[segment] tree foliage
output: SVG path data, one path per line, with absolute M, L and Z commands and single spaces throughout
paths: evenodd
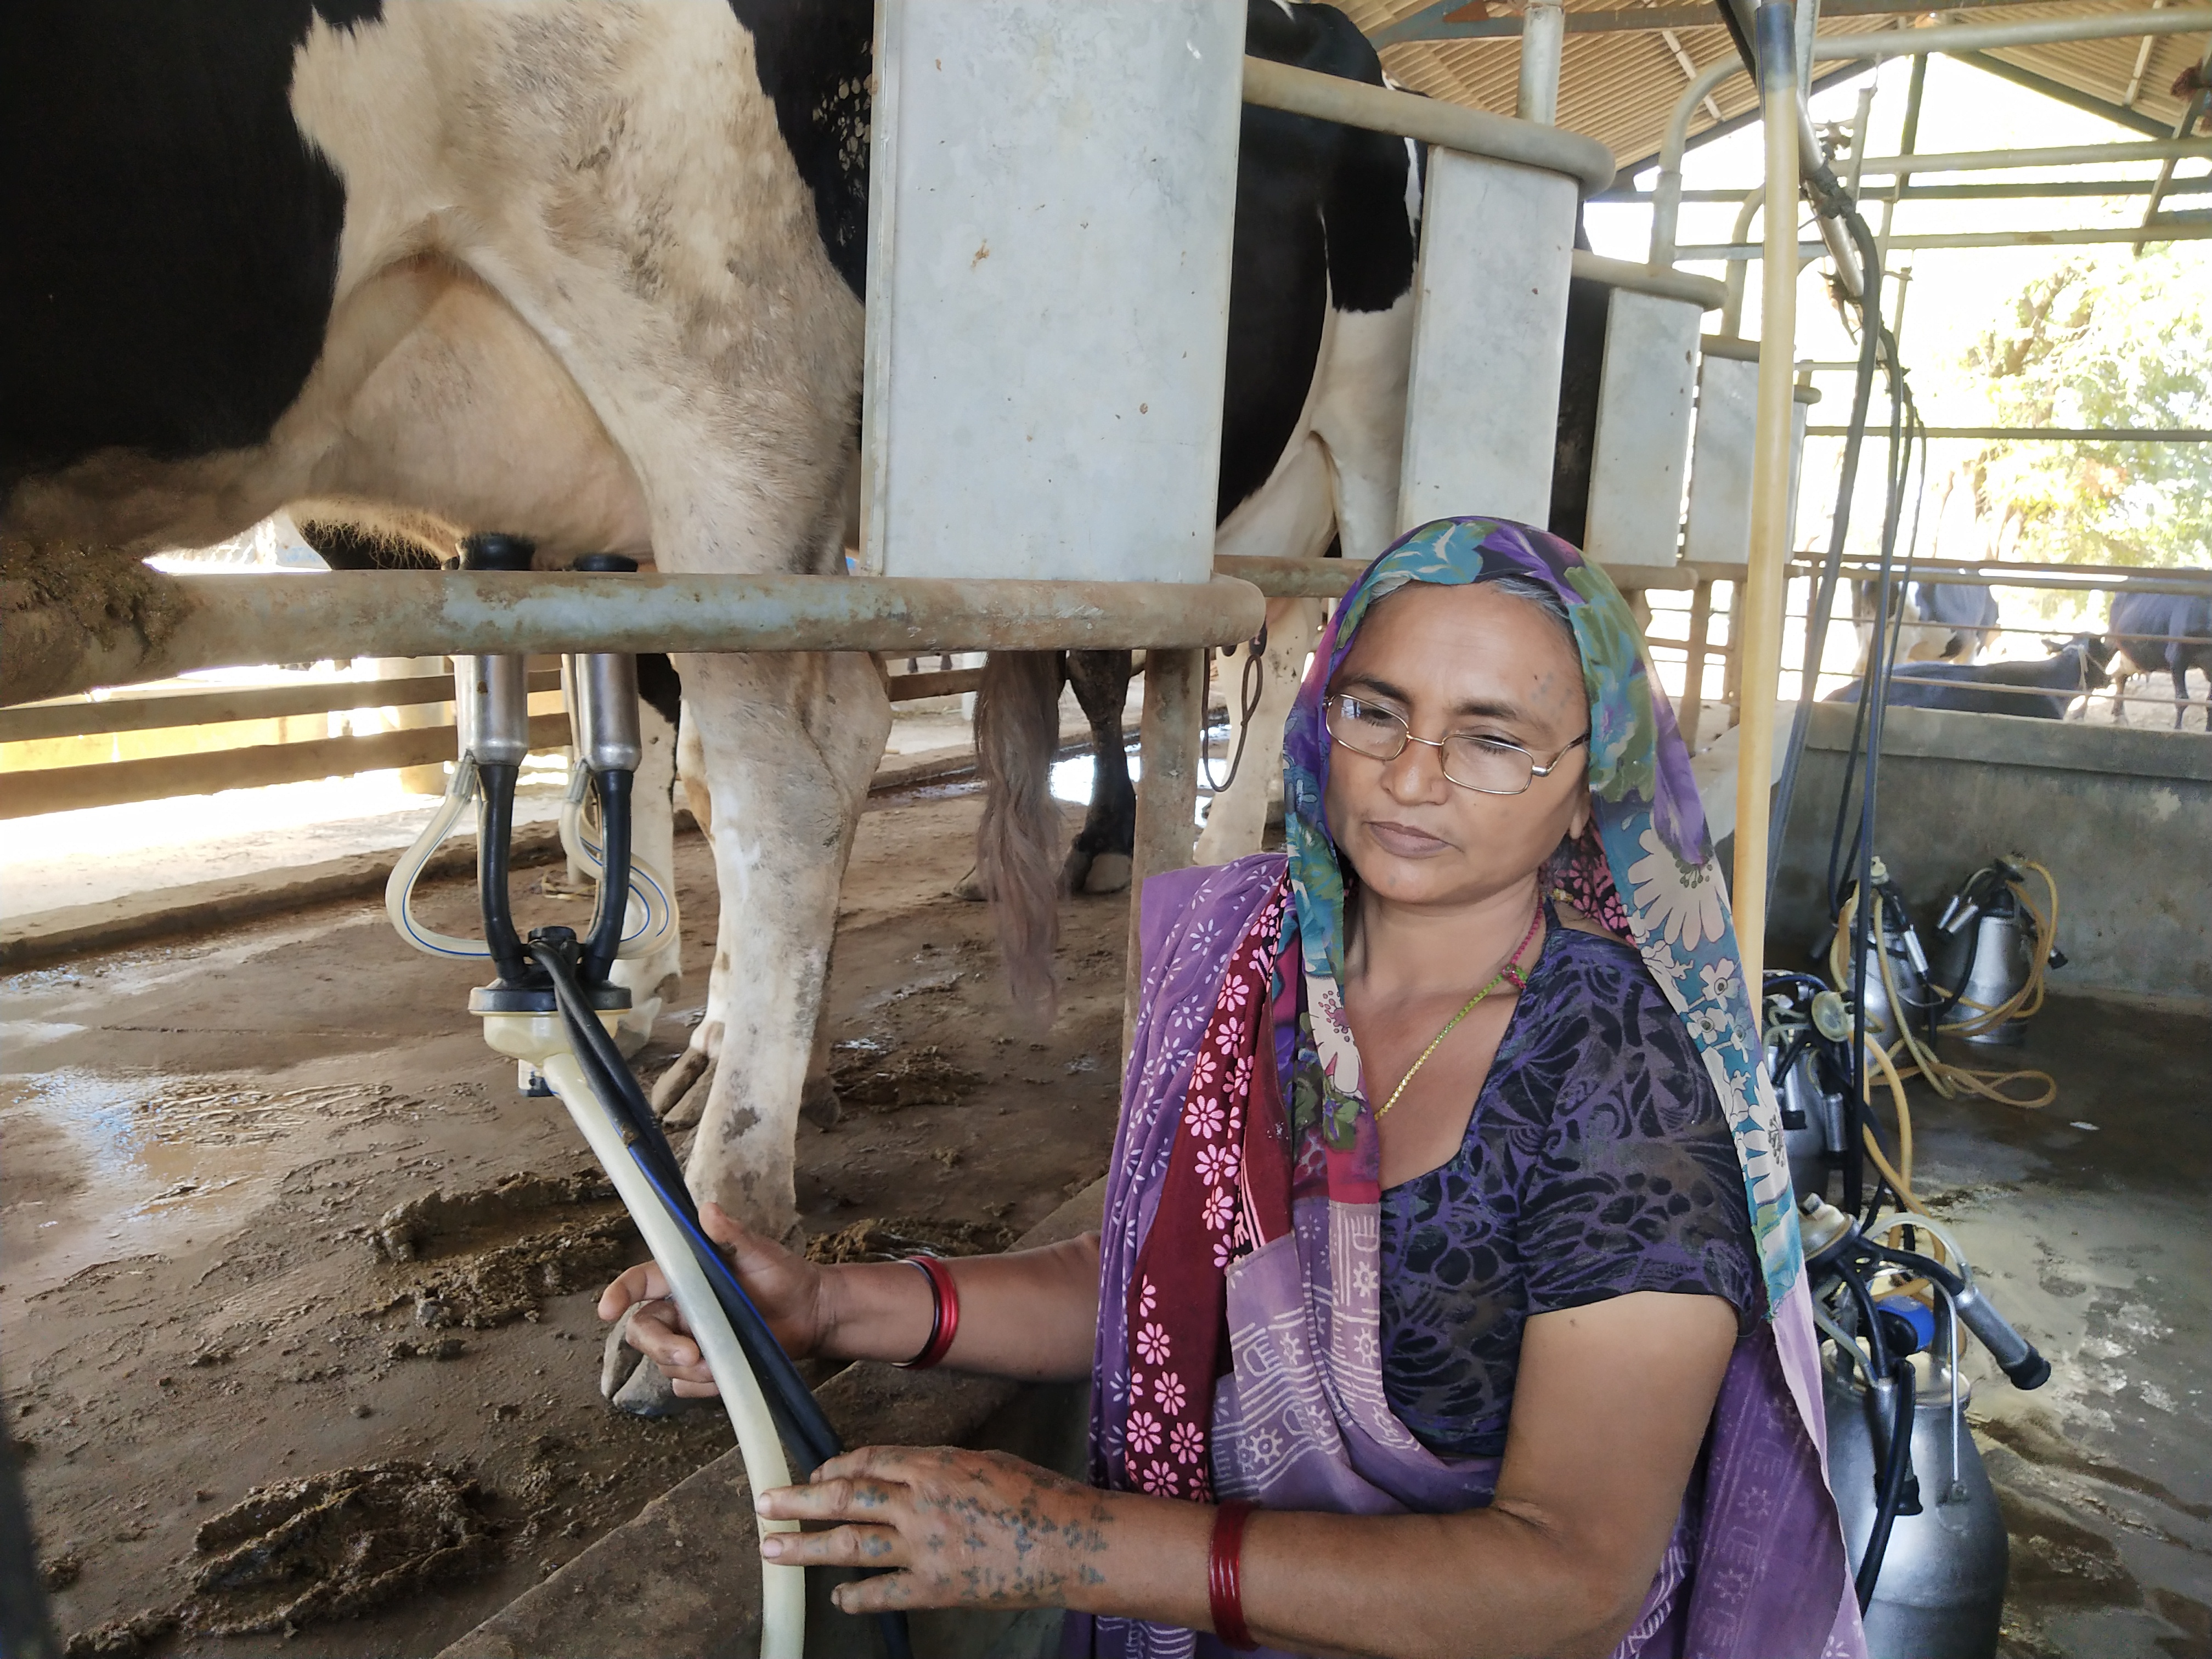
M 2155 246 L 2139 259 L 2128 252 L 2071 259 L 2027 284 L 1965 353 L 1962 367 L 1984 389 L 1992 425 L 2069 428 L 2205 428 L 2212 425 L 2207 366 L 2212 363 L 2212 281 L 2193 245 Z M 2100 563 L 2203 566 L 2212 554 L 2212 447 L 2201 443 L 2112 443 L 2002 441 L 1987 447 L 1959 470 L 1954 486 L 1971 489 L 1974 516 L 1988 526 L 1992 550 L 2003 557 Z

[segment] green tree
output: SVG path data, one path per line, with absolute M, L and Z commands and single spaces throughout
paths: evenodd
M 1992 425 L 2075 428 L 2204 428 L 2212 424 L 2207 369 L 2212 360 L 2212 286 L 2206 263 L 2191 244 L 2156 246 L 2139 259 L 2126 252 L 2072 259 L 2026 285 L 1965 354 L 1961 368 L 1982 386 Z M 2171 566 L 2204 564 L 2212 548 L 2212 445 L 2193 444 L 2005 441 L 1991 444 L 1960 468 L 1953 484 L 1971 489 L 1975 517 L 1991 527 L 1990 545 L 2004 556 L 2046 561 Z

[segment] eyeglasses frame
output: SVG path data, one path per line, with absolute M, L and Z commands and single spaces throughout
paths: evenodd
M 1591 734 L 1587 731 L 1559 750 L 1547 763 L 1540 763 L 1534 752 L 1522 745 L 1498 738 L 1476 739 L 1494 747 L 1516 750 L 1529 761 L 1530 780 L 1519 789 L 1509 791 L 1492 790 L 1462 782 L 1443 769 L 1442 750 L 1451 739 L 1424 739 L 1411 732 L 1409 721 L 1378 704 L 1364 703 L 1389 714 L 1400 726 L 1404 738 L 1391 756 L 1373 756 L 1345 742 L 1328 725 L 1328 710 L 1345 701 L 1364 702 L 1351 693 L 1336 693 L 1323 699 L 1324 726 L 1333 746 L 1344 747 L 1350 752 L 1387 765 L 1402 756 L 1407 743 L 1419 744 L 1438 750 L 1440 775 L 1455 787 L 1493 797 L 1510 798 L 1529 793 L 1536 781 L 1548 777 L 1574 749 L 1589 744 Z

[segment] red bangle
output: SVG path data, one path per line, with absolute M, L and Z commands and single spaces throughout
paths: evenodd
M 959 1300 L 957 1284 L 945 1263 L 933 1255 L 921 1255 L 905 1258 L 922 1273 L 930 1285 L 933 1304 L 929 1337 L 913 1359 L 895 1363 L 903 1369 L 927 1369 L 935 1366 L 945 1357 L 956 1339 L 959 1323 Z
M 1209 1607 L 1214 1633 L 1224 1645 L 1235 1650 L 1250 1651 L 1258 1646 L 1247 1625 L 1243 1607 L 1241 1581 L 1241 1552 L 1247 1519 L 1255 1506 L 1249 1501 L 1237 1500 L 1222 1504 L 1217 1510 L 1212 1534 L 1208 1567 Z

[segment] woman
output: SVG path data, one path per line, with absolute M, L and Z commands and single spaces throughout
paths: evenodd
M 1306 1653 L 1841 1656 L 1864 1652 L 1819 1444 L 1817 1372 L 1780 1134 L 1687 757 L 1624 604 L 1606 577 L 1556 538 L 1513 524 L 1463 519 L 1425 526 L 1372 566 L 1325 630 L 1285 737 L 1286 852 L 1156 878 L 1144 891 L 1144 994 L 1099 1239 L 918 1272 L 908 1262 L 821 1271 L 714 1218 L 746 1280 L 794 1353 L 951 1363 L 1004 1375 L 1093 1378 L 1091 1486 L 992 1454 L 876 1447 L 835 1459 L 807 1486 L 762 1494 L 761 1512 L 831 1526 L 763 1540 L 775 1559 L 893 1568 L 836 1591 L 844 1609 L 977 1603 L 1067 1607 L 1070 1651 L 1151 1656 L 1252 1646 Z M 669 1310 L 632 1328 L 684 1393 L 712 1389 L 696 1349 Z M 662 1291 L 648 1267 L 609 1289 L 605 1316 Z

